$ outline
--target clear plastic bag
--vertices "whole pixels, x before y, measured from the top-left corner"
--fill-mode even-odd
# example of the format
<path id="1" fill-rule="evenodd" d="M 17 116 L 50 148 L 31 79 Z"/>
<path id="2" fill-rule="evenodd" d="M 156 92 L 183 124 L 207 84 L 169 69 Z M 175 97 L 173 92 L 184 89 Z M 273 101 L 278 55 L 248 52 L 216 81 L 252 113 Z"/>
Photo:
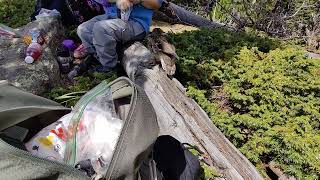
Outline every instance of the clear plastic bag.
<path id="1" fill-rule="evenodd" d="M 80 162 L 90 160 L 92 167 L 96 173 L 104 177 L 107 171 L 123 126 L 123 121 L 117 118 L 113 101 L 111 90 L 105 81 L 84 95 L 76 105 L 71 113 L 67 114 L 57 121 L 43 129 L 38 133 L 28 142 L 25 145 L 28 151 L 32 153 L 33 155 L 52 160 L 61 162 L 65 162 L 70 165 L 75 166 Z"/>
<path id="2" fill-rule="evenodd" d="M 60 12 L 55 9 L 51 10 L 43 8 L 42 7 L 38 15 L 34 17 L 37 19 L 35 20 L 47 20 L 49 18 L 53 18 L 57 19 L 61 17 L 61 16 Z"/>
<path id="3" fill-rule="evenodd" d="M 122 128 L 123 123 L 120 119 L 116 118 L 116 114 L 112 96 L 111 90 L 107 85 L 105 81 L 82 97 L 73 110 L 73 116 L 71 119 L 68 130 L 68 136 L 65 154 L 65 162 L 73 166 L 82 161 L 86 160 L 90 160 L 93 167 L 96 173 L 104 176 L 106 173 Z"/>
<path id="4" fill-rule="evenodd" d="M 14 38 L 12 37 L 19 38 L 17 37 L 22 37 L 22 34 L 16 30 L 15 30 L 12 28 L 0 23 L 0 38 L 5 37 Z"/>
<path id="5" fill-rule="evenodd" d="M 131 13 L 133 9 L 132 5 L 131 8 L 130 6 L 128 10 L 121 10 L 121 19 L 127 22 L 129 20 Z"/>

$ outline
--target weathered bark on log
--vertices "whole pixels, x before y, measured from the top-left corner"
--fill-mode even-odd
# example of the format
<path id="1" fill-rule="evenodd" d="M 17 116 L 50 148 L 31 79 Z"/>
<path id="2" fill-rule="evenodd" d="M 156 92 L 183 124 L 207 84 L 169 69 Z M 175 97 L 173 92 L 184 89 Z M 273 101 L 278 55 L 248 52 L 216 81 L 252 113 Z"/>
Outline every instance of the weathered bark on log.
<path id="1" fill-rule="evenodd" d="M 198 27 L 203 28 L 222 28 L 227 29 L 232 31 L 236 31 L 237 30 L 233 28 L 222 23 L 215 21 L 210 21 L 210 20 L 203 17 L 195 14 L 175 4 L 170 2 L 166 2 L 160 9 L 160 10 L 156 12 L 153 18 L 157 20 L 163 21 L 171 23 L 181 23 Z"/>
<path id="2" fill-rule="evenodd" d="M 154 67 L 154 56 L 149 50 L 140 43 L 135 43 L 125 50 L 122 61 L 123 66 L 131 79 L 145 90 L 157 114 L 161 135 L 170 135 L 176 138 L 182 142 L 186 142 L 198 146 L 203 151 L 214 166 L 223 174 L 225 179 L 237 179 L 235 180 L 247 179 L 258 180 L 262 178 L 255 168 L 230 142 L 211 121 L 205 112 L 199 106 L 196 102 L 186 96 L 183 86 L 175 79 L 170 79 L 158 65 Z"/>

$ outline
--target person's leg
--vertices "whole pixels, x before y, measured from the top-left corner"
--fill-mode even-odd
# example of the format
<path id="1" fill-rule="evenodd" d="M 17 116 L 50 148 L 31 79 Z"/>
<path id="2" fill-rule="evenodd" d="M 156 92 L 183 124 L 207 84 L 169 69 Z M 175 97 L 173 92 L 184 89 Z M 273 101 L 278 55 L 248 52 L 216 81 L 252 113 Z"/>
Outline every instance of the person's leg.
<path id="1" fill-rule="evenodd" d="M 113 18 L 107 15 L 101 15 L 95 17 L 90 20 L 85 22 L 78 26 L 77 31 L 77 33 L 82 42 L 82 44 L 75 50 L 73 54 L 75 58 L 80 59 L 85 57 L 89 54 L 91 54 L 95 53 L 95 50 L 93 44 L 93 28 L 95 23 L 99 21 L 104 20 L 110 19 Z M 80 64 L 76 64 L 73 68 L 73 70 L 69 72 L 68 77 L 70 79 L 72 79 L 80 74 L 81 74 L 87 71 L 88 65 L 88 58 L 90 59 L 90 57 L 87 57 L 87 58 L 83 60 Z"/>
<path id="2" fill-rule="evenodd" d="M 107 15 L 101 15 L 93 18 L 92 19 L 85 22 L 78 26 L 77 31 L 77 33 L 82 42 L 83 45 L 85 50 L 89 53 L 94 53 L 95 51 L 93 44 L 93 28 L 95 23 L 99 21 L 110 19 L 111 18 Z"/>
<path id="3" fill-rule="evenodd" d="M 143 39 L 145 35 L 145 32 L 143 28 L 139 23 L 131 21 L 127 22 L 120 19 L 112 19 L 96 22 L 93 29 L 93 43 L 100 62 L 104 67 L 110 69 L 116 66 L 118 57 L 116 50 L 117 43 L 127 43 L 125 42 L 141 39 Z"/>

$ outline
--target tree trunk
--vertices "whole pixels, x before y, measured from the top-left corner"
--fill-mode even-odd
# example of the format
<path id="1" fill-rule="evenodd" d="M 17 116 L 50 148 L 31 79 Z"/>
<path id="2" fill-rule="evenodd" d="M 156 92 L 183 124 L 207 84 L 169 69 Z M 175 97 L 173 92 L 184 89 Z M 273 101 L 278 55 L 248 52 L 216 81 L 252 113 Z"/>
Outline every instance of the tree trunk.
<path id="1" fill-rule="evenodd" d="M 210 21 L 210 20 L 203 17 L 195 14 L 173 3 L 169 2 L 165 2 L 163 6 L 160 9 L 160 10 L 155 13 L 154 18 L 154 19 L 171 23 L 181 23 L 198 27 L 203 28 L 224 28 L 232 31 L 236 31 L 237 30 L 233 28 L 222 23 L 215 21 Z"/>
<path id="2" fill-rule="evenodd" d="M 212 122 L 207 115 L 199 106 L 196 102 L 186 96 L 184 87 L 175 79 L 170 79 L 162 69 L 158 65 L 154 66 L 155 59 L 152 53 L 140 43 L 135 43 L 125 50 L 122 61 L 123 66 L 130 79 L 143 88 L 146 92 L 157 114 L 161 135 L 170 135 L 176 138 L 180 141 L 189 143 L 193 145 L 197 145 L 205 154 L 210 164 L 214 165 L 224 176 L 225 179 L 237 179 L 235 180 L 247 179 L 258 180 L 262 178 L 255 168 L 228 140 Z"/>

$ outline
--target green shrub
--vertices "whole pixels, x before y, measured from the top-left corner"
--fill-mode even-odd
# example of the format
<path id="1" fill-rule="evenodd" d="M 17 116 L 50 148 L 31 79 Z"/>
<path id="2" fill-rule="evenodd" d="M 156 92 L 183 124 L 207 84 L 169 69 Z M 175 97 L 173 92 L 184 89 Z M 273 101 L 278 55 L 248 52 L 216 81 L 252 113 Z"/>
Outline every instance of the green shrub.
<path id="1" fill-rule="evenodd" d="M 203 86 L 207 84 L 211 85 L 213 80 L 217 80 L 212 78 L 210 73 L 217 73 L 221 72 L 212 64 L 216 63 L 212 59 L 228 61 L 229 59 L 233 58 L 234 55 L 239 52 L 241 48 L 245 46 L 249 47 L 259 47 L 259 50 L 263 52 L 267 52 L 271 49 L 278 47 L 279 42 L 271 40 L 267 38 L 263 38 L 248 34 L 244 33 L 234 33 L 221 30 L 212 31 L 205 29 L 204 30 L 198 31 L 185 32 L 185 33 L 176 35 L 172 34 L 172 40 L 176 46 L 178 55 L 180 56 L 180 60 L 177 62 L 178 70 L 178 78 L 183 82 L 187 82 L 191 81 L 196 77 L 198 85 Z M 198 71 L 194 71 L 195 67 Z"/>
<path id="2" fill-rule="evenodd" d="M 274 160 L 285 172 L 301 179 L 315 179 L 320 178 L 320 75 L 320 60 L 305 57 L 304 51 L 296 47 L 285 47 L 281 49 L 275 49 L 278 43 L 270 40 L 243 34 L 204 30 L 202 31 L 185 33 L 180 35 L 172 35 L 180 58 L 178 62 L 178 77 L 188 88 L 188 95 L 194 98 L 208 114 L 212 120 L 228 138 L 251 162 L 255 164 L 262 174 L 266 176 L 262 165 Z"/>
<path id="3" fill-rule="evenodd" d="M 3 23 L 8 26 L 15 28 L 20 27 L 26 24 L 30 21 L 30 17 L 31 15 L 34 11 L 35 0 L 0 0 L 0 23 Z"/>
<path id="4" fill-rule="evenodd" d="M 70 85 L 66 87 L 65 86 L 57 87 L 56 87 L 49 92 L 44 95 L 46 97 L 53 100 L 58 102 L 66 106 L 71 107 L 75 105 L 81 97 L 83 95 L 88 91 L 95 87 L 96 86 L 104 80 L 107 80 L 109 83 L 117 78 L 117 76 L 115 72 L 109 72 L 107 73 L 94 73 L 93 76 L 81 76 L 77 77 L 75 81 Z"/>

